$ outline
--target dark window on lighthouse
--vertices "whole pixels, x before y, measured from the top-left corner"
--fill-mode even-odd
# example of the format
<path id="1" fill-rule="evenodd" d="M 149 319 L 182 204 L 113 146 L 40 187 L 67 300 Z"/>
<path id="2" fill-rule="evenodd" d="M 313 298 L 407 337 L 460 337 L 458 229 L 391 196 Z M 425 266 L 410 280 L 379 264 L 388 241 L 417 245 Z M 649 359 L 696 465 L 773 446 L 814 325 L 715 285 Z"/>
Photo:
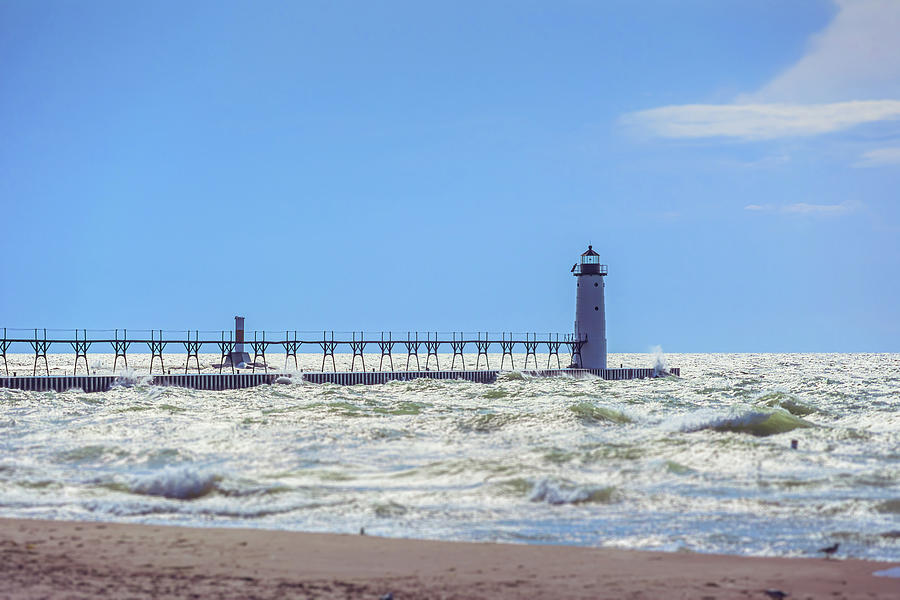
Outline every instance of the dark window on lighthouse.
<path id="1" fill-rule="evenodd" d="M 594 287 L 598 287 L 599 284 L 598 283 L 594 283 Z"/>
<path id="2" fill-rule="evenodd" d="M 595 311 L 598 311 L 599 309 L 599 307 L 597 306 L 595 306 Z"/>

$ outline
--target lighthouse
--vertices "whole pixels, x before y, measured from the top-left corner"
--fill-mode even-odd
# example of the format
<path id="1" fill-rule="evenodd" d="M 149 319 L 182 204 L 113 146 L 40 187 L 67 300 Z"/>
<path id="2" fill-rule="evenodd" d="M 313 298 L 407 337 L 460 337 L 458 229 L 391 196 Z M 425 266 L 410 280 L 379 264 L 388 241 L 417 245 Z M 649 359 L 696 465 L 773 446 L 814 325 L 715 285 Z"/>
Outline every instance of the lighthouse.
<path id="1" fill-rule="evenodd" d="M 607 369 L 607 351 L 604 292 L 607 266 L 600 264 L 600 257 L 589 244 L 587 251 L 581 255 L 580 261 L 573 269 L 576 280 L 575 339 L 582 341 L 577 367 L 593 369 Z"/>

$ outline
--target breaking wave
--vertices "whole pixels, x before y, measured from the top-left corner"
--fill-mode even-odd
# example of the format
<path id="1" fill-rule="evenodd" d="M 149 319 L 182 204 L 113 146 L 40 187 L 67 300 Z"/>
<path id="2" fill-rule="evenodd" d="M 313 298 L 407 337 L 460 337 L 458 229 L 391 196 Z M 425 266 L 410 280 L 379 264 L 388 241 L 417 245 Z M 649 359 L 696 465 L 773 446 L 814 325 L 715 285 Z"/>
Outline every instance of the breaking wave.
<path id="1" fill-rule="evenodd" d="M 534 502 L 543 502 L 553 505 L 591 503 L 609 504 L 614 500 L 615 487 L 584 487 L 566 483 L 557 482 L 544 478 L 535 483 L 529 495 L 529 501 Z"/>
<path id="2" fill-rule="evenodd" d="M 740 415 L 722 417 L 698 426 L 686 428 L 685 430 L 690 432 L 706 430 L 712 430 L 722 432 L 742 433 L 760 437 L 764 437 L 788 432 L 797 429 L 814 427 L 814 425 L 784 410 L 776 410 L 772 412 L 752 411 Z"/>
<path id="3" fill-rule="evenodd" d="M 122 388 L 142 386 L 143 387 L 152 385 L 153 378 L 152 375 L 139 373 L 133 368 L 126 368 L 125 370 L 118 373 L 112 384 L 112 388 Z"/>
<path id="4" fill-rule="evenodd" d="M 633 419 L 621 412 L 610 408 L 595 405 L 588 402 L 581 402 L 568 407 L 568 410 L 585 422 L 593 423 L 606 422 L 621 424 L 632 423 Z"/>
<path id="5" fill-rule="evenodd" d="M 755 401 L 757 405 L 773 408 L 780 408 L 796 416 L 803 417 L 817 412 L 816 409 L 802 402 L 792 395 L 781 392 L 774 392 L 763 395 Z"/>
<path id="6" fill-rule="evenodd" d="M 190 500 L 200 498 L 213 492 L 221 478 L 218 474 L 204 473 L 190 467 L 166 467 L 161 470 L 152 474 L 136 478 L 129 487 L 132 493 L 176 499 Z"/>
<path id="7" fill-rule="evenodd" d="M 482 433 L 487 433 L 496 431 L 514 422 L 521 420 L 528 415 L 524 415 L 511 413 L 486 413 L 467 419 L 458 425 L 461 430 Z"/>
<path id="8" fill-rule="evenodd" d="M 520 371 L 514 370 L 508 371 L 502 371 L 498 373 L 496 382 L 499 383 L 515 381 L 524 381 L 529 378 L 526 374 Z"/>

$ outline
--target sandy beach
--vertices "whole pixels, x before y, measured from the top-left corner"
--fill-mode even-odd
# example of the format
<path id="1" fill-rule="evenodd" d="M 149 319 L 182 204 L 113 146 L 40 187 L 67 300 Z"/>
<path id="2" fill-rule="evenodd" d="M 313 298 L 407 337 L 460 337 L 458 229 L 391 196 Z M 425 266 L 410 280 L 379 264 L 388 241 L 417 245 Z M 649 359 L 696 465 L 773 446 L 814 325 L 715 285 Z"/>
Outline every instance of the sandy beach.
<path id="1" fill-rule="evenodd" d="M 243 529 L 205 528 L 9 519 L 0 519 L 0 595 L 4 598 L 88 598 L 101 597 L 158 598 L 380 598 L 389 593 L 394 598 L 690 598 L 700 599 L 767 598 L 765 590 L 778 589 L 795 598 L 896 598 L 900 592 L 900 579 L 873 576 L 873 572 L 896 565 L 856 560 L 758 558 L 682 553 L 654 553 L 577 547 L 447 542 L 379 538 L 366 535 L 337 535 Z"/>

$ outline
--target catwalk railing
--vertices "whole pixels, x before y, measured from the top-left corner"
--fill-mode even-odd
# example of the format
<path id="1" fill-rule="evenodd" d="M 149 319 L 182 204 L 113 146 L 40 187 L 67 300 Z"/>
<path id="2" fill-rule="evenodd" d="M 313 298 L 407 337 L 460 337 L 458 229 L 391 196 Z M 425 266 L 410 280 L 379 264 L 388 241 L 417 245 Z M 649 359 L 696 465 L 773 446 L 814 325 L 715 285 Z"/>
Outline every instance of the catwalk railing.
<path id="1" fill-rule="evenodd" d="M 440 369 L 439 353 L 452 354 L 450 369 L 455 371 L 458 359 L 463 371 L 468 371 L 464 357 L 467 350 L 476 350 L 474 370 L 490 367 L 489 353 L 500 349 L 500 369 L 504 369 L 508 358 L 510 368 L 515 369 L 514 351 L 524 351 L 524 367 L 538 369 L 537 358 L 538 350 L 546 350 L 548 370 L 554 358 L 558 369 L 563 367 L 559 351 L 568 356 L 568 364 L 579 364 L 582 346 L 587 339 L 577 339 L 571 334 L 546 333 L 480 332 L 338 332 L 264 331 L 247 331 L 240 342 L 232 331 L 212 331 L 132 330 L 121 329 L 107 330 L 56 330 L 38 329 L 28 330 L 3 328 L 0 340 L 0 353 L 8 376 L 7 351 L 15 344 L 31 346 L 34 356 L 32 375 L 37 375 L 38 365 L 42 363 L 48 376 L 50 371 L 47 355 L 54 344 L 74 351 L 73 375 L 77 374 L 81 361 L 89 375 L 88 352 L 94 346 L 108 344 L 114 354 L 113 373 L 117 369 L 120 359 L 127 370 L 128 353 L 133 344 L 147 347 L 151 356 L 149 372 L 153 373 L 154 364 L 158 361 L 161 372 L 165 373 L 163 357 L 167 345 L 183 346 L 186 357 L 183 371 L 187 374 L 192 358 L 198 374 L 200 373 L 199 354 L 204 347 L 218 349 L 221 361 L 215 366 L 221 373 L 223 368 L 230 368 L 234 374 L 236 366 L 232 355 L 240 346 L 248 347 L 254 358 L 245 367 L 253 372 L 258 368 L 267 372 L 275 367 L 269 367 L 267 354 L 272 355 L 271 347 L 282 347 L 286 367 L 292 358 L 295 368 L 299 368 L 297 354 L 304 352 L 304 346 L 314 348 L 322 355 L 321 369 L 324 373 L 329 357 L 333 371 L 337 371 L 335 353 L 352 354 L 350 372 L 355 371 L 358 358 L 360 371 L 366 371 L 365 354 L 375 354 L 380 357 L 378 371 L 395 370 L 393 358 L 397 354 L 406 357 L 405 371 L 409 371 L 414 359 L 416 372 L 422 370 L 420 355 L 424 355 L 424 370 Z"/>

